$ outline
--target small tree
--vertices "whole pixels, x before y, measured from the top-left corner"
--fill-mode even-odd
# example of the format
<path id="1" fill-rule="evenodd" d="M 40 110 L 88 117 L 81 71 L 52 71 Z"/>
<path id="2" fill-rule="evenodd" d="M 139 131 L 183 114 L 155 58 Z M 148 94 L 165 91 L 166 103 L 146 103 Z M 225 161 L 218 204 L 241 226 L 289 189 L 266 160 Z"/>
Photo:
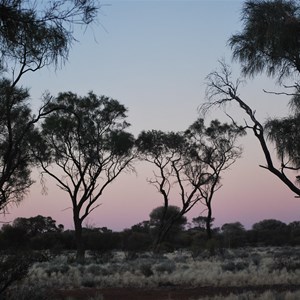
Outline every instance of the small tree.
<path id="1" fill-rule="evenodd" d="M 37 148 L 36 156 L 44 173 L 52 177 L 57 182 L 59 187 L 69 195 L 72 205 L 77 247 L 77 261 L 81 263 L 84 259 L 84 247 L 82 237 L 82 225 L 87 216 L 98 206 L 97 201 L 109 184 L 117 178 L 123 170 L 130 168 L 134 156 L 132 150 L 134 139 L 132 135 L 124 130 L 130 125 L 125 121 L 126 115 L 126 108 L 117 101 L 103 96 L 99 97 L 90 92 L 86 97 L 79 97 L 75 94 L 69 92 L 60 94 L 53 103 L 54 107 L 63 105 L 65 109 L 56 111 L 47 117 L 43 123 L 41 133 L 42 139 Z"/>
<path id="2" fill-rule="evenodd" d="M 187 222 L 187 218 L 183 215 L 181 215 L 181 210 L 179 207 L 172 205 L 168 205 L 168 207 L 166 211 L 164 206 L 160 206 L 152 210 L 149 216 L 150 216 L 150 221 L 149 223 L 151 227 L 153 233 L 156 238 L 157 239 L 161 233 L 163 228 L 165 228 L 168 223 L 172 222 L 172 226 L 169 231 L 168 231 L 164 237 L 164 241 L 165 240 L 175 235 L 176 235 L 184 229 L 184 224 L 185 226 Z"/>
<path id="3" fill-rule="evenodd" d="M 200 215 L 200 216 L 192 218 L 192 223 L 194 227 L 192 227 L 201 231 L 205 231 L 207 227 L 207 217 Z M 210 227 L 211 229 L 214 221 L 214 218 L 211 218 L 210 223 Z"/>
<path id="4" fill-rule="evenodd" d="M 62 224 L 56 225 L 56 221 L 51 218 L 50 216 L 46 217 L 39 215 L 38 216 L 27 218 L 16 218 L 13 222 L 13 227 L 17 227 L 21 228 L 26 231 L 26 233 L 29 237 L 33 237 L 40 234 L 54 232 L 60 232 L 64 229 Z"/>
<path id="5" fill-rule="evenodd" d="M 278 246 L 289 243 L 289 230 L 288 226 L 284 223 L 278 220 L 274 219 L 266 219 L 254 224 L 253 223 L 252 229 L 253 231 L 256 235 L 256 239 L 258 243 L 266 245 L 271 245 Z"/>
<path id="6" fill-rule="evenodd" d="M 232 223 L 226 223 L 221 227 L 222 233 L 223 234 L 226 246 L 230 248 L 232 247 L 236 247 L 244 244 L 246 235 L 246 231 L 243 225 L 239 222 L 236 222 Z"/>

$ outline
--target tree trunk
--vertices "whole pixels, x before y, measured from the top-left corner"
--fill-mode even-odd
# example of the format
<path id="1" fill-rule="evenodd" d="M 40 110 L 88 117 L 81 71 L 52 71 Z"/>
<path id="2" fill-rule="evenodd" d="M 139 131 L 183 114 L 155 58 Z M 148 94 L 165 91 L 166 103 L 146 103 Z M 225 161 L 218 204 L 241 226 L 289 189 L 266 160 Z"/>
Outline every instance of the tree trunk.
<path id="1" fill-rule="evenodd" d="M 176 221 L 178 217 L 177 218 L 173 218 L 169 219 L 166 223 L 161 226 L 157 237 L 155 240 L 153 248 L 153 252 L 155 253 L 159 253 L 160 249 L 160 247 L 162 243 L 166 238 L 169 232 L 173 226 Z"/>
<path id="2" fill-rule="evenodd" d="M 212 215 L 212 211 L 210 203 L 209 205 L 207 205 L 208 212 L 206 220 L 206 231 L 208 240 L 211 240 L 212 238 L 211 223 Z"/>
<path id="3" fill-rule="evenodd" d="M 84 263 L 85 259 L 85 250 L 82 235 L 82 223 L 79 217 L 74 214 L 75 235 L 76 245 L 77 250 L 76 255 L 76 259 L 77 263 L 82 264 Z"/>

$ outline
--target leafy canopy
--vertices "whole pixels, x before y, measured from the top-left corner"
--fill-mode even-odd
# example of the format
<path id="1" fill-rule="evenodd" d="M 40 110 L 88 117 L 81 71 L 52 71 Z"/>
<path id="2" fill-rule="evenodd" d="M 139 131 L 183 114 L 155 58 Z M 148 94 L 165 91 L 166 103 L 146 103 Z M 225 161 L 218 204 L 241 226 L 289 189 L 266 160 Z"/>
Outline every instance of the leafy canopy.
<path id="1" fill-rule="evenodd" d="M 295 71 L 300 71 L 300 41 L 299 37 L 300 31 L 300 13 L 298 1 L 270 0 L 251 0 L 244 3 L 242 18 L 244 25 L 242 32 L 234 35 L 230 38 L 229 43 L 233 51 L 233 58 L 241 62 L 243 74 L 253 76 L 266 71 L 268 75 L 275 77 L 280 80 L 285 77 L 290 75 Z"/>
<path id="2" fill-rule="evenodd" d="M 27 0 L 0 0 L 0 61 L 3 67 L 7 67 L 9 62 L 16 64 L 21 64 L 23 69 L 32 71 L 40 68 L 45 65 L 55 64 L 57 66 L 60 61 L 62 62 L 67 59 L 69 50 L 72 44 L 75 40 L 74 33 L 74 25 L 87 25 L 95 20 L 98 8 L 93 0 L 78 1 L 76 0 L 35 1 Z"/>
<path id="3" fill-rule="evenodd" d="M 0 210 L 6 208 L 9 203 L 14 202 L 18 203 L 23 197 L 32 183 L 30 176 L 30 170 L 33 160 L 31 153 L 32 142 L 36 135 L 36 132 L 33 127 L 33 117 L 28 106 L 29 95 L 27 90 L 23 88 L 12 87 L 10 81 L 3 79 L 0 82 Z"/>

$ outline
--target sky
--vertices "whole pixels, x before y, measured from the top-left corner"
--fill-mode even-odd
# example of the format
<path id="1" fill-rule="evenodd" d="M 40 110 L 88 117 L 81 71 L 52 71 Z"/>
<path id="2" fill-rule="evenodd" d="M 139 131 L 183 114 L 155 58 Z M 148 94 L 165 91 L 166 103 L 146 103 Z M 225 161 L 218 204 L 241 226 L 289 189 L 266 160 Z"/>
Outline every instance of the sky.
<path id="1" fill-rule="evenodd" d="M 128 1 L 107 0 L 101 2 L 103 5 L 96 24 L 89 28 L 76 31 L 77 42 L 71 49 L 69 59 L 61 69 L 46 68 L 36 73 L 27 74 L 23 79 L 22 85 L 30 88 L 32 108 L 37 109 L 41 102 L 41 95 L 47 90 L 54 96 L 61 92 L 71 91 L 82 96 L 91 91 L 99 95 L 105 95 L 118 100 L 128 108 L 128 120 L 131 124 L 130 131 L 136 136 L 143 130 L 157 129 L 167 131 L 183 131 L 199 117 L 199 106 L 205 102 L 206 75 L 218 68 L 218 60 L 223 59 L 232 66 L 234 77 L 239 77 L 239 65 L 231 61 L 231 51 L 227 43 L 231 35 L 240 31 L 242 27 L 241 12 L 243 1 L 233 0 L 193 0 L 154 0 L 150 1 L 142 0 Z M 244 149 L 243 156 L 223 175 L 222 186 L 213 199 L 213 215 L 216 227 L 226 223 L 240 221 L 246 228 L 250 228 L 254 223 L 264 219 L 274 218 L 287 223 L 300 219 L 300 201 L 282 183 L 266 170 L 259 167 L 265 161 L 257 141 L 250 133 L 239 141 Z M 85 225 L 97 227 L 106 227 L 116 230 L 122 230 L 149 218 L 149 214 L 153 208 L 162 205 L 161 195 L 145 180 L 153 175 L 151 166 L 139 162 L 136 166 L 136 173 L 124 173 L 108 188 L 99 201 L 101 205 L 87 218 Z M 12 207 L 2 221 L 11 221 L 17 217 L 29 217 L 39 215 L 50 216 L 67 228 L 73 228 L 70 198 L 49 179 L 46 181 L 47 192 L 43 191 L 36 169 L 32 175 L 36 181 L 22 203 L 17 207 Z M 274 81 L 262 76 L 248 80 L 240 87 L 240 95 L 256 112 L 257 118 L 263 122 L 269 118 L 287 114 L 287 97 L 264 94 L 263 89 L 278 91 L 279 87 L 274 85 Z M 230 122 L 222 110 L 213 110 L 207 118 L 207 122 L 216 118 Z M 244 117 L 243 112 L 237 107 L 231 106 L 228 111 L 233 116 L 241 121 Z M 199 215 L 204 208 L 198 204 L 188 215 L 190 219 Z M 172 199 L 172 204 L 176 204 L 177 199 Z"/>

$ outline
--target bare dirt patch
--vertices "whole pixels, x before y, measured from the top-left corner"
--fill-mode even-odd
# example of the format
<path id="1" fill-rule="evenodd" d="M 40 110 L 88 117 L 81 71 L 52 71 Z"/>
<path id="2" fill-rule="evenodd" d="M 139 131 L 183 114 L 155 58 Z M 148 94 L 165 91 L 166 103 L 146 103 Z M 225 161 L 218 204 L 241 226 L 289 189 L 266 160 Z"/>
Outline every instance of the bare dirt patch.
<path id="1" fill-rule="evenodd" d="M 269 290 L 280 292 L 300 290 L 300 285 L 261 285 L 263 286 L 227 287 L 195 287 L 191 288 L 187 287 L 176 287 L 172 286 L 168 287 L 162 287 L 150 289 L 142 288 L 108 288 L 100 289 L 90 288 L 66 290 L 60 290 L 56 292 L 57 298 L 58 300 L 62 300 L 71 297 L 78 300 L 85 300 L 90 297 L 94 297 L 97 295 L 102 295 L 104 300 L 169 300 L 167 299 L 176 300 L 189 300 L 207 296 L 211 297 L 216 296 L 227 296 L 232 293 L 237 295 L 246 292 L 253 292 L 262 293 Z"/>

